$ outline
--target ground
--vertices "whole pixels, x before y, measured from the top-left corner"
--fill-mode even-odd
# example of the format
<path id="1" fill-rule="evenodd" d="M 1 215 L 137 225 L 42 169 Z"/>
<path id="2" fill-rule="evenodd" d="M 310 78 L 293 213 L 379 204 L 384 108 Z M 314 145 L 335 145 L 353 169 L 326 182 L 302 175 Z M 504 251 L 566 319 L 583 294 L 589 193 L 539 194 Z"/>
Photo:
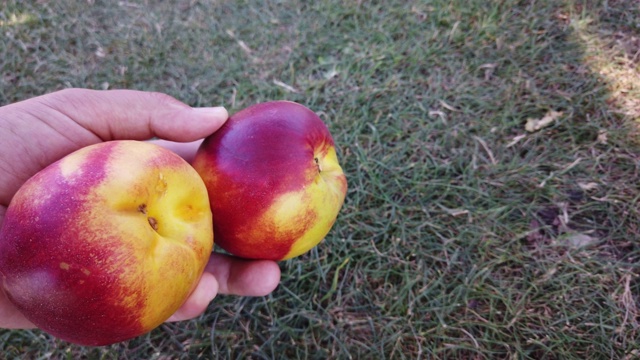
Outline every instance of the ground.
<path id="1" fill-rule="evenodd" d="M 328 238 L 307 255 L 281 263 L 283 281 L 272 295 L 259 298 L 218 297 L 199 319 L 165 325 L 138 339 L 104 348 L 83 348 L 67 344 L 39 331 L 0 331 L 0 358 L 189 359 L 193 358 L 420 359 L 632 359 L 640 357 L 639 206 L 640 153 L 638 127 L 640 119 L 640 4 L 637 0 L 443 1 L 247 1 L 25 2 L 8 0 L 0 9 L 0 105 L 68 87 L 161 91 L 193 106 L 225 105 L 231 113 L 257 102 L 280 99 L 298 101 L 317 112 L 333 133 L 349 183 L 347 200 Z"/>

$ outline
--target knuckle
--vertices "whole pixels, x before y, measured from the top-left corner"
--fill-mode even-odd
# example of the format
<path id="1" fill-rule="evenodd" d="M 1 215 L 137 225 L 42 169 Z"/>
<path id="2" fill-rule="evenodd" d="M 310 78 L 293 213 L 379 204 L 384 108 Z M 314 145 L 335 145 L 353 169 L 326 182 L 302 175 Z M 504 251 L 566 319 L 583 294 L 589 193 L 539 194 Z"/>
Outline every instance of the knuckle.
<path id="1" fill-rule="evenodd" d="M 155 102 L 172 107 L 178 107 L 182 108 L 186 107 L 186 105 L 173 97 L 167 94 L 160 92 L 155 91 L 147 92 L 147 96 Z"/>

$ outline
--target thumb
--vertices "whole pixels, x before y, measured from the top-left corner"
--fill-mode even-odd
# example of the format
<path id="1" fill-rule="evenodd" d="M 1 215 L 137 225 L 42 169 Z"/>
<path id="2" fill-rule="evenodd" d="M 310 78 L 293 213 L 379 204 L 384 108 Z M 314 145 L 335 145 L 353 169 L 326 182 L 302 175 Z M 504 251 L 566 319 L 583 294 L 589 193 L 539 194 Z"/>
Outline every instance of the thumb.
<path id="1" fill-rule="evenodd" d="M 192 141 L 206 137 L 217 130 L 227 120 L 228 114 L 224 107 L 193 108 L 168 95 L 161 93 L 130 90 L 109 90 L 105 91 L 82 89 L 67 89 L 39 97 L 45 105 L 61 113 L 97 136 L 103 141 L 123 139 L 140 140 L 146 140 L 155 137 L 168 140 L 182 142 Z"/>

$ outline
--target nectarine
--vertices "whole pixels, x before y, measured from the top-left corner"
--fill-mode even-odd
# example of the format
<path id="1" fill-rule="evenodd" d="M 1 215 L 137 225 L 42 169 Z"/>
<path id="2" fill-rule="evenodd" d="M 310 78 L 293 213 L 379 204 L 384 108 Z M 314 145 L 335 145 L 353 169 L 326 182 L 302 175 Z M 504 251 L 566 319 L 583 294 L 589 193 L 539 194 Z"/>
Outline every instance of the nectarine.
<path id="1" fill-rule="evenodd" d="M 314 112 L 302 105 L 287 101 L 272 101 L 251 106 L 233 115 L 220 129 L 205 140 L 196 154 L 193 165 L 203 179 L 207 187 L 213 214 L 216 243 L 222 248 L 239 257 L 258 259 L 283 260 L 301 255 L 317 245 L 327 234 L 333 225 L 345 198 L 347 187 L 346 178 L 338 162 L 334 142 L 328 128 Z"/>
<path id="2" fill-rule="evenodd" d="M 169 318 L 183 303 L 195 287 L 209 258 L 213 244 L 212 218 L 206 189 L 201 178 L 187 162 L 168 150 L 148 143 L 132 141 L 114 141 L 86 147 L 71 154 L 36 174 L 21 187 L 10 203 L 0 233 L 0 270 L 3 288 L 8 297 L 25 316 L 38 327 L 62 339 L 82 345 L 105 345 L 136 337 L 153 329 Z"/>

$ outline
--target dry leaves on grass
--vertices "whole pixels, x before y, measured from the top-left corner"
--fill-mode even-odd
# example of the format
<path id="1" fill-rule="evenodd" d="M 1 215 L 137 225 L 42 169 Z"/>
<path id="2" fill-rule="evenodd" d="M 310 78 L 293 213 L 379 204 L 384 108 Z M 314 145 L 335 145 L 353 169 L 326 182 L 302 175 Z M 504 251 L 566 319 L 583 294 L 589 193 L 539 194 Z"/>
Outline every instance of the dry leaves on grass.
<path id="1" fill-rule="evenodd" d="M 534 132 L 549 126 L 555 122 L 559 117 L 563 115 L 563 112 L 553 111 L 555 110 L 551 110 L 546 113 L 546 115 L 540 119 L 528 118 L 524 129 L 528 132 Z"/>

